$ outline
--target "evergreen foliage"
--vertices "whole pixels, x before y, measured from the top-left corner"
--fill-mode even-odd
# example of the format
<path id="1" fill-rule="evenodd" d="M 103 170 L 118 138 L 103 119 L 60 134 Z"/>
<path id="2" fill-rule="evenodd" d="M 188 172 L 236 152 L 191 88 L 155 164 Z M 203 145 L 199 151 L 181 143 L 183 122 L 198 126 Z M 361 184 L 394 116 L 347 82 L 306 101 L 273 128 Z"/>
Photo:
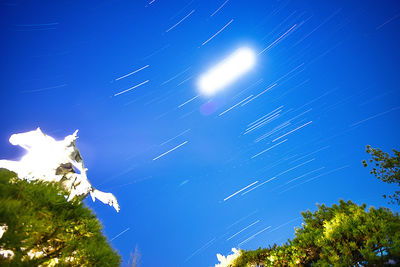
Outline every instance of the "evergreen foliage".
<path id="1" fill-rule="evenodd" d="M 384 152 L 378 148 L 375 149 L 368 145 L 366 148 L 366 152 L 370 154 L 372 158 L 367 161 L 373 166 L 370 173 L 374 175 L 379 179 L 389 184 L 394 183 L 400 186 L 400 151 L 393 149 L 394 156 L 390 156 L 388 153 Z M 391 203 L 396 203 L 400 206 L 400 190 L 396 190 L 394 194 L 388 196 Z M 364 167 L 368 166 L 366 159 L 363 162 Z M 387 198 L 387 195 L 383 195 L 384 198 Z"/>
<path id="2" fill-rule="evenodd" d="M 341 199 L 339 204 L 328 207 L 324 205 L 318 205 L 318 209 L 314 212 L 308 211 L 302 213 L 304 223 L 301 228 L 296 229 L 294 238 L 281 246 L 273 245 L 268 248 L 242 252 L 241 256 L 236 259 L 233 266 L 254 266 L 258 265 L 273 266 L 382 266 L 391 262 L 400 263 L 400 218 L 398 214 L 393 214 L 389 209 L 383 208 L 376 209 L 372 207 L 366 212 L 366 204 L 359 206 L 350 201 L 346 202 Z"/>
<path id="3" fill-rule="evenodd" d="M 16 174 L 4 169 L 0 169 L 0 224 L 6 224 L 8 229 L 0 240 L 0 248 L 14 251 L 14 257 L 10 259 L 0 258 L 0 265 L 23 266 L 60 266 L 119 266 L 121 259 L 117 252 L 113 250 L 102 233 L 102 225 L 89 208 L 85 207 L 81 200 L 77 198 L 69 202 L 64 197 L 69 194 L 57 184 L 38 181 L 30 182 L 16 178 Z M 32 253 L 37 255 L 31 258 Z"/>

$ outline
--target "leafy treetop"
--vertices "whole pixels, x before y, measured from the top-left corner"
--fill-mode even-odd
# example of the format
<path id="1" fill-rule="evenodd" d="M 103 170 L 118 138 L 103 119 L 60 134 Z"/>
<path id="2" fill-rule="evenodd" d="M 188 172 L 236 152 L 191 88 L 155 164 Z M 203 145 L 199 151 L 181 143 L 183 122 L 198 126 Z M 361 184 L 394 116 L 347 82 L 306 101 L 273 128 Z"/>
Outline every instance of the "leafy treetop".
<path id="1" fill-rule="evenodd" d="M 268 266 L 361 266 L 372 265 L 383 266 L 390 262 L 400 262 L 400 219 L 398 214 L 393 214 L 389 209 L 383 208 L 376 209 L 372 207 L 366 212 L 366 204 L 359 206 L 350 201 L 346 202 L 341 199 L 339 204 L 328 207 L 324 205 L 318 205 L 318 209 L 314 212 L 308 211 L 302 213 L 304 224 L 296 230 L 294 239 L 280 246 L 275 244 L 268 248 L 251 251 L 244 251 L 231 266 L 252 266 L 257 264 Z"/>
<path id="2" fill-rule="evenodd" d="M 65 197 L 68 193 L 57 184 L 37 181 L 29 182 L 15 178 L 16 174 L 0 168 L 0 224 L 6 224 L 8 228 L 0 240 L 0 249 L 11 250 L 15 255 L 11 258 L 0 258 L 0 265 L 23 266 L 52 266 L 56 265 L 67 266 L 119 266 L 121 259 L 117 252 L 113 250 L 102 233 L 102 226 L 92 211 L 88 208 L 78 199 L 68 202 Z"/>

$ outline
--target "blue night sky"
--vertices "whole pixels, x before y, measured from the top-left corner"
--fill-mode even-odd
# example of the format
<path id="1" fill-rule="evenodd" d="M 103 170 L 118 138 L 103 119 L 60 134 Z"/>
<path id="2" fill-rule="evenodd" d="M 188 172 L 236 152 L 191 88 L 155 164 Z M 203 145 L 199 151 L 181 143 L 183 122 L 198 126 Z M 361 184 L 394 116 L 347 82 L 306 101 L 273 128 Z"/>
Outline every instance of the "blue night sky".
<path id="1" fill-rule="evenodd" d="M 136 245 L 141 253 L 141 266 L 212 266 L 217 262 L 216 253 L 229 254 L 232 247 L 252 249 L 286 241 L 301 224 L 300 211 L 315 210 L 317 203 L 334 204 L 341 198 L 378 207 L 388 205 L 380 195 L 394 191 L 395 187 L 379 182 L 360 162 L 367 157 L 365 146 L 369 144 L 387 151 L 399 147 L 400 127 L 400 4 L 396 1 L 288 1 L 284 0 L 152 1 L 24 1 L 0 0 L 0 68 L 0 97 L 1 101 L 0 158 L 17 160 L 23 155 L 23 150 L 8 143 L 11 133 L 35 130 L 39 125 L 45 133 L 60 139 L 79 128 L 78 146 L 88 169 L 88 177 L 95 188 L 115 194 L 121 207 L 120 213 L 102 203 L 85 200 L 98 216 L 104 226 L 104 233 L 122 256 L 125 266 Z M 243 45 L 258 53 L 254 68 L 213 97 L 199 95 L 197 81 L 201 74 Z M 248 188 L 227 199 L 230 195 L 252 184 Z"/>

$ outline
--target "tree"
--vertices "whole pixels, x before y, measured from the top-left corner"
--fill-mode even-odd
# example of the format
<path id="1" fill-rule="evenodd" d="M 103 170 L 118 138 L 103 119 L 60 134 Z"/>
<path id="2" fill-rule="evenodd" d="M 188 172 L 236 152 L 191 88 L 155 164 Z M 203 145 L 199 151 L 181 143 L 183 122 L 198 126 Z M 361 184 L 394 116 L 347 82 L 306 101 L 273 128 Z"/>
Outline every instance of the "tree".
<path id="1" fill-rule="evenodd" d="M 138 245 L 136 245 L 134 253 L 131 252 L 130 257 L 130 259 L 128 263 L 128 266 L 134 267 L 138 267 L 139 265 L 141 255 L 139 249 Z"/>
<path id="2" fill-rule="evenodd" d="M 372 148 L 369 144 L 366 148 L 366 152 L 370 154 L 372 158 L 367 161 L 373 166 L 370 173 L 374 175 L 379 179 L 389 184 L 394 183 L 400 186 L 400 151 L 393 149 L 394 156 L 390 156 L 389 154 L 384 152 L 378 148 Z M 396 190 L 394 194 L 388 196 L 391 203 L 396 203 L 400 206 L 400 190 Z M 368 166 L 366 159 L 363 162 L 364 167 Z M 387 195 L 383 195 L 384 198 L 387 198 Z"/>
<path id="3" fill-rule="evenodd" d="M 304 223 L 301 228 L 296 229 L 294 238 L 281 246 L 273 245 L 268 248 L 251 251 L 243 251 L 232 266 L 249 266 L 259 264 L 264 264 L 268 266 L 359 266 L 373 265 L 382 266 L 391 262 L 400 263 L 400 218 L 398 214 L 393 214 L 389 209 L 383 208 L 376 209 L 372 207 L 366 212 L 366 204 L 360 206 L 350 201 L 346 202 L 341 199 L 339 204 L 328 207 L 324 205 L 318 205 L 318 209 L 314 212 L 308 211 L 302 213 Z"/>
<path id="4" fill-rule="evenodd" d="M 113 250 L 102 233 L 102 228 L 101 224 L 92 211 L 88 208 L 78 199 L 68 202 L 65 197 L 68 193 L 57 184 L 38 181 L 29 182 L 16 178 L 16 174 L 4 169 L 0 169 L 0 225 L 6 225 L 8 229 L 0 239 L 0 250 L 13 251 L 13 257 L 4 258 L 0 256 L 0 265 L 25 266 L 52 266 L 56 265 L 69 266 L 119 266 L 121 259 L 117 252 Z"/>

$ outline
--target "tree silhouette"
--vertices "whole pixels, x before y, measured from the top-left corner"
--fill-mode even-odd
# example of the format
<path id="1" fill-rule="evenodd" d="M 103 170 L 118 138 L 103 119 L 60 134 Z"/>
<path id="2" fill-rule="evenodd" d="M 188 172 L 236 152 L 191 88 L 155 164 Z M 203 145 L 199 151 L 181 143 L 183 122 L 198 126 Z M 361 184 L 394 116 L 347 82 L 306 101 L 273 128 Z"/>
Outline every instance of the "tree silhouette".
<path id="1" fill-rule="evenodd" d="M 384 152 L 378 148 L 372 148 L 369 144 L 366 148 L 366 152 L 370 154 L 372 158 L 367 161 L 365 159 L 363 162 L 364 167 L 368 167 L 368 161 L 373 167 L 370 173 L 374 175 L 379 179 L 389 184 L 394 183 L 400 186 L 400 151 L 393 149 L 394 156 L 390 156 L 389 154 Z M 394 194 L 387 196 L 383 195 L 384 198 L 389 198 L 391 203 L 400 205 L 400 190 L 396 190 Z"/>

